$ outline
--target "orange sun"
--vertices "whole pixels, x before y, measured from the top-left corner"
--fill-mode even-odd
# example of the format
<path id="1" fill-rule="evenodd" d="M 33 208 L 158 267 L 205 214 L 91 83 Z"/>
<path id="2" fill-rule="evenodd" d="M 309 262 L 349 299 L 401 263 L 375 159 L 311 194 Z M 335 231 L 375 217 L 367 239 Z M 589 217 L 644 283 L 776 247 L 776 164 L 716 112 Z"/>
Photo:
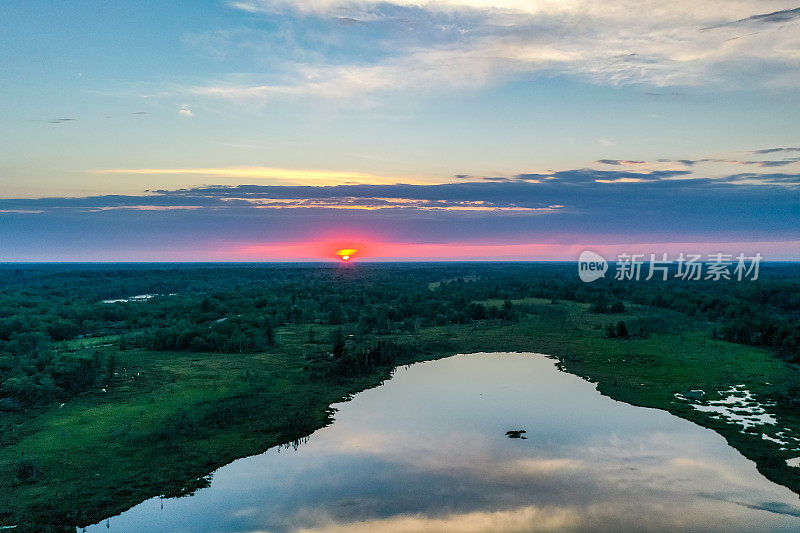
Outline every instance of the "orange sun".
<path id="1" fill-rule="evenodd" d="M 335 252 L 335 255 L 339 257 L 343 261 L 348 261 L 357 253 L 357 249 L 340 249 Z"/>

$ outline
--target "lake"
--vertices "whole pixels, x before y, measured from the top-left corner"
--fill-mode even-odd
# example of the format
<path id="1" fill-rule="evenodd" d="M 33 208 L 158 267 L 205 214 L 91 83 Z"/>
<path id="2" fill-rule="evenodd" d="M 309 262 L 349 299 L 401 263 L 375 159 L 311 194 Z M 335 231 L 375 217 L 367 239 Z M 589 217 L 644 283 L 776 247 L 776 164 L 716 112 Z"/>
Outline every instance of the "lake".
<path id="1" fill-rule="evenodd" d="M 720 435 L 662 411 L 631 406 L 600 395 L 592 384 L 557 369 L 553 360 L 540 354 L 497 353 L 460 355 L 401 368 L 384 385 L 355 395 L 350 401 L 337 404 L 334 424 L 317 431 L 297 447 L 276 447 L 256 456 L 240 459 L 214 472 L 211 485 L 186 498 L 171 499 L 153 498 L 86 531 L 254 532 L 267 531 L 371 532 L 376 531 L 498 532 L 559 531 L 800 531 L 800 500 L 795 493 L 762 477 L 752 463 L 728 445 Z"/>

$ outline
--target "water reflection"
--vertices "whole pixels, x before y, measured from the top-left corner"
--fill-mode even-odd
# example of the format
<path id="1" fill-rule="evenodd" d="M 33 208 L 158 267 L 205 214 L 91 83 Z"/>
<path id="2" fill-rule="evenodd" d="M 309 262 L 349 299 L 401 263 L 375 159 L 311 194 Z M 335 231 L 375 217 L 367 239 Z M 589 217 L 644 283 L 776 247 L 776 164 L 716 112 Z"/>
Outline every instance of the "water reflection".
<path id="1" fill-rule="evenodd" d="M 551 531 L 774 530 L 797 531 L 800 527 L 800 508 L 796 494 L 763 478 L 754 467 L 717 434 L 660 411 L 634 407 L 601 396 L 591 384 L 557 370 L 551 360 L 535 354 L 474 354 L 414 365 L 403 370 L 383 386 L 356 395 L 353 400 L 340 405 L 334 424 L 313 434 L 307 443 L 239 460 L 215 472 L 211 485 L 186 498 L 147 501 L 109 521 L 111 531 L 475 531 Z M 88 530 L 107 530 L 105 522 Z M 527 438 L 509 438 L 514 431 Z"/>

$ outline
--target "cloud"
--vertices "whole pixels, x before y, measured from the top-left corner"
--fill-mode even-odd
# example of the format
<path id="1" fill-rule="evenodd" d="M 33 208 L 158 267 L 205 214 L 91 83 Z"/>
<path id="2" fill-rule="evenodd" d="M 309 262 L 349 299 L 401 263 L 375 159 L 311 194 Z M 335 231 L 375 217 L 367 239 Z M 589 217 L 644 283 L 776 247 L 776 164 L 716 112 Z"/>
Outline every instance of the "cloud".
<path id="1" fill-rule="evenodd" d="M 585 517 L 581 516 L 580 510 L 564 507 L 547 506 L 543 507 L 533 505 L 506 510 L 488 511 L 477 511 L 451 514 L 442 516 L 402 515 L 353 522 L 339 523 L 332 518 L 327 518 L 326 523 L 313 527 L 296 529 L 300 533 L 353 533 L 381 531 L 389 533 L 435 531 L 441 532 L 478 533 L 500 531 L 511 533 L 560 531 L 575 529 L 585 525 Z"/>
<path id="2" fill-rule="evenodd" d="M 254 4 L 249 2 L 244 2 L 232 1 L 228 3 L 231 7 L 252 13 L 256 13 L 262 10 L 258 6 Z"/>
<path id="3" fill-rule="evenodd" d="M 761 161 L 746 161 L 741 163 L 746 164 L 752 164 L 763 167 L 777 167 L 786 166 L 795 163 L 797 163 L 800 159 L 790 159 L 788 160 L 783 160 Z"/>
<path id="4" fill-rule="evenodd" d="M 784 148 L 779 147 L 775 148 L 771 148 L 756 150 L 751 153 L 758 154 L 766 154 L 780 152 L 800 152 L 800 147 L 788 147 Z"/>
<path id="5" fill-rule="evenodd" d="M 228 99 L 247 100 L 316 95 L 331 98 L 344 98 L 367 93 L 411 90 L 471 89 L 531 75 L 576 77 L 593 83 L 612 85 L 639 84 L 655 87 L 706 86 L 749 89 L 756 85 L 795 86 L 794 74 L 800 67 L 800 34 L 797 17 L 798 8 L 787 9 L 786 1 L 712 0 L 700 4 L 686 0 L 671 2 L 615 0 L 600 3 L 587 0 L 503 0 L 496 2 L 477 0 L 397 0 L 386 2 L 354 0 L 256 1 L 233 1 L 229 6 L 256 16 L 276 17 L 288 24 L 302 24 L 308 17 L 359 23 L 325 26 L 329 34 L 314 49 L 315 61 L 308 61 L 308 52 L 288 54 L 292 57 L 281 69 L 246 73 L 189 88 L 194 94 Z M 761 31 L 743 35 L 738 26 L 747 22 L 763 25 Z M 353 48 L 360 52 L 355 58 L 344 59 L 337 52 Z M 764 24 L 777 21 L 790 27 L 784 32 Z M 776 9 L 768 14 L 759 14 L 766 7 Z M 719 18 L 737 17 L 733 23 Z"/>
<path id="6" fill-rule="evenodd" d="M 786 166 L 800 162 L 800 157 L 794 158 L 775 160 L 764 159 L 758 160 L 748 160 L 719 158 L 685 159 L 658 159 L 657 161 L 663 163 L 679 163 L 686 166 L 694 166 L 702 163 L 706 163 L 730 165 L 751 165 L 765 168 Z M 750 152 L 756 154 L 767 154 L 784 151 L 792 151 L 792 149 L 769 149 Z"/>
<path id="7" fill-rule="evenodd" d="M 726 23 L 710 27 L 705 29 L 713 29 L 733 25 L 753 23 L 778 23 L 790 21 L 800 17 L 800 8 L 795 8 L 791 9 L 786 9 L 769 13 L 754 15 Z"/>
<path id="8" fill-rule="evenodd" d="M 72 122 L 78 120 L 74 118 L 54 118 L 52 119 L 31 119 L 30 122 L 41 122 L 53 124 L 61 124 L 67 122 Z"/>
<path id="9" fill-rule="evenodd" d="M 668 205 L 678 197 L 710 199 L 716 195 L 729 201 L 740 200 L 750 202 L 759 197 L 761 206 L 774 195 L 790 199 L 785 190 L 800 184 L 800 173 L 754 172 L 737 172 L 714 177 L 698 177 L 689 170 L 605 170 L 590 168 L 483 177 L 457 176 L 458 181 L 446 183 L 403 182 L 399 179 L 347 172 L 246 167 L 226 168 L 134 169 L 106 169 L 95 172 L 110 174 L 190 174 L 211 178 L 215 177 L 266 178 L 285 182 L 271 185 L 213 185 L 173 190 L 167 189 L 150 191 L 142 195 L 111 195 L 77 198 L 0 199 L 0 209 L 8 211 L 57 210 L 107 211 L 117 209 L 231 209 L 285 210 L 290 209 L 443 211 L 555 213 L 574 210 L 602 210 L 603 206 L 631 203 Z M 663 200 L 651 197 L 659 194 L 671 195 Z"/>
<path id="10" fill-rule="evenodd" d="M 155 190 L 138 195 L 0 199 L 1 236 L 8 235 L 0 260 L 76 260 L 230 259 L 309 258 L 308 247 L 291 244 L 343 239 L 358 242 L 409 243 L 408 248 L 380 245 L 385 257 L 409 257 L 414 248 L 424 257 L 517 259 L 569 253 L 576 245 L 642 243 L 763 243 L 763 250 L 783 258 L 800 258 L 796 228 L 800 227 L 800 172 L 759 171 L 759 164 L 747 170 L 714 174 L 699 166 L 685 165 L 676 170 L 671 162 L 628 167 L 623 164 L 589 168 L 536 171 L 497 176 L 470 176 L 464 173 L 445 183 L 411 183 L 406 180 L 348 173 L 256 167 L 157 169 L 105 169 L 106 174 L 152 174 L 185 173 L 208 179 L 238 176 L 237 180 L 258 177 L 275 180 L 272 184 L 211 185 L 187 188 Z M 700 158 L 685 161 L 734 161 L 701 163 L 736 170 L 738 159 Z"/>
<path id="11" fill-rule="evenodd" d="M 450 48 L 409 50 L 405 55 L 370 65 L 326 65 L 322 66 L 298 65 L 294 73 L 281 83 L 250 84 L 224 83 L 208 86 L 198 86 L 190 89 L 192 94 L 236 100 L 249 100 L 272 99 L 280 97 L 319 96 L 330 98 L 347 98 L 355 95 L 380 91 L 392 91 L 412 89 L 421 90 L 443 87 L 466 89 L 480 87 L 505 74 L 497 65 L 497 57 L 492 55 L 492 50 L 479 47 L 473 50 L 461 49 L 455 46 Z M 537 58 L 532 55 L 526 60 L 531 61 L 547 62 L 555 58 L 548 54 L 559 54 L 542 49 L 536 52 Z"/>
<path id="12" fill-rule="evenodd" d="M 192 118 L 195 116 L 193 112 L 189 106 L 188 105 L 184 105 L 179 109 L 178 113 L 182 116 L 188 118 Z"/>
<path id="13" fill-rule="evenodd" d="M 69 211 L 84 212 L 136 211 L 196 210 L 242 214 L 300 210 L 308 212 L 383 211 L 429 213 L 499 214 L 558 217 L 618 210 L 632 211 L 641 206 L 674 212 L 678 209 L 673 202 L 684 202 L 680 209 L 706 208 L 710 205 L 738 207 L 737 202 L 752 205 L 755 214 L 763 206 L 773 205 L 775 215 L 779 214 L 779 206 L 796 206 L 793 196 L 785 194 L 786 188 L 800 185 L 800 174 L 784 173 L 736 173 L 714 178 L 694 177 L 686 170 L 642 171 L 583 169 L 526 174 L 437 184 L 409 184 L 267 185 L 207 186 L 173 190 L 155 190 L 143 195 L 112 195 L 76 198 L 0 199 L 0 210 L 10 213 L 34 212 L 65 213 Z"/>
<path id="14" fill-rule="evenodd" d="M 601 164 L 618 166 L 619 165 L 634 165 L 645 164 L 647 161 L 635 160 L 629 160 L 607 159 L 600 160 L 595 161 Z"/>
<path id="15" fill-rule="evenodd" d="M 753 183 L 782 184 L 800 184 L 800 173 L 769 173 L 765 174 L 761 173 L 741 173 L 727 176 L 719 180 L 731 183 Z"/>
<path id="16" fill-rule="evenodd" d="M 657 162 L 669 162 L 667 163 L 676 162 L 682 164 L 686 166 L 693 166 L 699 162 L 708 160 L 701 160 L 679 159 L 658 159 Z"/>
<path id="17" fill-rule="evenodd" d="M 681 170 L 658 170 L 637 172 L 631 171 L 611 171 L 586 168 L 581 169 L 552 172 L 548 174 L 533 173 L 518 174 L 509 179 L 540 183 L 544 180 L 558 180 L 570 183 L 619 183 L 650 182 L 689 175 L 691 171 Z"/>

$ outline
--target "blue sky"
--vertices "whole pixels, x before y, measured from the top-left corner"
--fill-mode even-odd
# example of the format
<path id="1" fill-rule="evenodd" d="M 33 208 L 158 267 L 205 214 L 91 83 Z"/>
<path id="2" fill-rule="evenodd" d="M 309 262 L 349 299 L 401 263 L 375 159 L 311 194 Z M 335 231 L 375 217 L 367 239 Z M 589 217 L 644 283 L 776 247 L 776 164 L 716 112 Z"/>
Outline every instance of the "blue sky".
<path id="1" fill-rule="evenodd" d="M 800 204 L 800 90 L 800 8 L 786 1 L 712 0 L 705 2 L 505 0 L 351 1 L 216 0 L 191 2 L 5 2 L 0 9 L 0 260 L 239 259 L 241 250 L 265 250 L 247 259 L 275 259 L 269 246 L 327 240 L 486 245 L 489 259 L 498 245 L 565 245 L 558 257 L 567 258 L 575 245 L 699 243 L 777 247 L 785 258 L 800 258 Z M 258 187 L 242 197 L 242 185 Z M 364 190 L 336 186 L 372 185 Z"/>

